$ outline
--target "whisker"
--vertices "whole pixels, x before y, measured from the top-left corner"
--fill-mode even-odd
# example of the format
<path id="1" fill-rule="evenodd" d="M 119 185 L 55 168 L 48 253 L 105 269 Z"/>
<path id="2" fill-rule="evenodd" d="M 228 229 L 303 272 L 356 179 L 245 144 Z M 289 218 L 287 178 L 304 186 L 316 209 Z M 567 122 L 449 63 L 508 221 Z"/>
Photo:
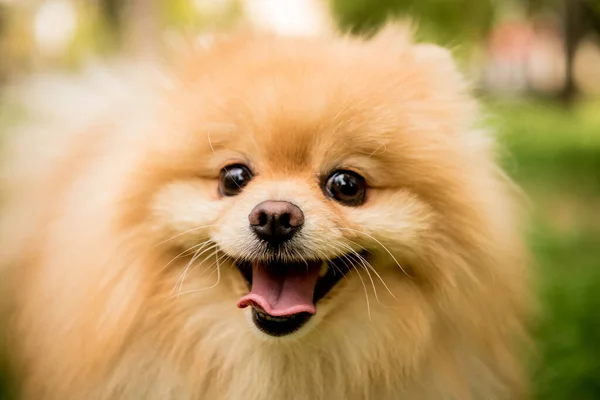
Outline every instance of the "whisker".
<path id="1" fill-rule="evenodd" d="M 378 303 L 381 304 L 378 295 L 373 279 L 368 268 L 362 262 L 362 266 L 367 273 L 368 276 L 371 282 L 375 297 Z M 357 254 L 358 256 L 358 253 L 349 246 L 345 245 L 353 254 Z M 350 260 L 350 262 L 354 264 L 347 254 L 346 254 L 342 257 Z"/>
<path id="2" fill-rule="evenodd" d="M 367 307 L 368 315 L 370 321 L 372 321 L 370 307 L 370 303 L 366 286 L 362 277 L 359 270 L 352 264 L 353 269 L 355 269 L 360 280 L 364 290 Z"/>
<path id="3" fill-rule="evenodd" d="M 201 265 L 203 264 L 209 259 L 213 257 L 218 254 L 220 250 L 219 249 L 215 249 L 216 246 L 215 246 L 211 248 L 215 250 L 214 251 L 206 256 L 205 256 L 203 260 L 199 262 L 192 268 L 188 271 L 188 275 L 190 275 L 197 268 Z M 200 274 L 199 277 L 202 277 L 211 267 L 215 265 L 215 261 L 213 261 L 210 265 L 206 266 L 205 267 Z"/>
<path id="4" fill-rule="evenodd" d="M 201 243 L 195 245 L 187 249 L 180 253 L 169 261 L 159 272 L 161 272 L 164 270 L 176 260 L 183 257 L 187 255 L 195 249 L 199 248 L 197 247 L 202 247 L 211 242 L 211 240 L 208 240 Z"/>
<path id="5" fill-rule="evenodd" d="M 333 263 L 328 263 L 328 266 L 332 266 L 334 268 L 341 274 L 343 278 L 347 280 L 348 278 L 344 272 L 336 265 Z M 326 262 L 329 260 L 329 256 L 328 258 L 323 252 L 319 251 L 320 258 Z M 340 248 L 333 246 L 331 247 L 335 250 L 341 250 Z"/>
<path id="6" fill-rule="evenodd" d="M 182 287 L 186 276 L 187 276 L 187 272 L 191 265 L 203 254 L 215 248 L 218 244 L 214 243 L 212 245 L 207 248 L 203 250 L 202 249 L 198 249 L 194 254 L 194 255 L 184 268 L 177 281 L 175 285 L 179 284 L 179 290 L 180 292 Z M 175 290 L 175 287 L 172 289 Z"/>
<path id="7" fill-rule="evenodd" d="M 374 273 L 384 286 L 388 293 L 395 299 L 396 299 L 396 297 L 391 291 L 383 279 L 377 271 L 368 260 L 359 253 L 353 249 L 351 248 L 353 247 L 349 246 L 348 247 L 359 259 L 364 266 L 367 267 Z M 345 239 L 347 240 L 357 245 L 359 245 L 357 243 L 352 241 L 353 240 Z"/>
<path id="8" fill-rule="evenodd" d="M 215 256 L 215 260 L 211 264 L 204 268 L 200 275 L 199 274 L 200 277 L 204 275 L 209 269 L 212 269 L 210 273 L 207 277 L 208 278 L 209 278 L 213 275 L 216 270 L 213 266 L 219 266 L 219 261 L 222 257 L 223 258 L 227 256 L 223 254 L 219 255 L 220 250 L 218 248 L 203 260 L 203 262 L 207 259 L 211 257 Z M 189 272 L 192 273 L 193 269 Z M 199 265 L 202 264 L 202 263 L 199 263 Z M 196 268 L 195 266 L 194 269 Z"/>
<path id="9" fill-rule="evenodd" d="M 205 262 L 208 258 L 212 257 L 216 254 L 217 254 L 218 250 L 215 250 L 204 258 L 203 260 L 195 265 L 190 272 L 191 272 L 200 265 Z M 176 296 L 174 297 L 179 297 L 182 293 L 186 293 L 182 291 L 183 284 L 184 282 L 185 276 L 183 276 L 179 281 L 178 279 L 179 287 L 178 292 Z M 209 265 L 206 266 L 203 270 L 200 276 L 204 275 L 204 273 L 210 269 L 215 265 L 215 261 Z M 186 276 L 190 274 L 188 272 L 188 274 Z"/>
<path id="10" fill-rule="evenodd" d="M 213 154 L 215 154 L 215 150 L 212 143 L 210 136 L 210 132 L 207 132 L 207 137 L 209 145 Z"/>
<path id="11" fill-rule="evenodd" d="M 210 227 L 215 227 L 220 225 L 212 224 L 208 224 L 210 225 L 205 225 L 196 227 L 180 233 L 173 236 L 163 241 L 156 244 L 155 247 L 163 244 L 183 235 L 202 229 Z"/>
<path id="12" fill-rule="evenodd" d="M 217 280 L 214 284 L 209 287 L 202 288 L 189 290 L 187 291 L 180 292 L 177 297 L 180 295 L 188 294 L 212 289 L 217 286 L 220 282 L 221 277 L 220 270 L 219 260 L 226 255 L 222 255 L 224 256 L 217 256 L 216 262 L 217 266 L 216 265 L 217 276 Z M 213 272 L 214 274 L 214 269 Z"/>
<path id="13" fill-rule="evenodd" d="M 377 239 L 371 235 L 365 232 L 350 228 L 338 228 L 341 230 L 348 230 L 367 236 L 378 244 L 389 254 L 396 264 L 402 271 L 406 276 L 410 277 L 410 276 L 404 269 L 397 260 L 390 250 Z"/>
<path id="14" fill-rule="evenodd" d="M 359 270 L 354 264 L 351 259 L 348 258 L 346 254 L 340 258 L 340 259 L 350 271 L 351 269 L 355 270 L 360 280 L 364 290 L 369 320 L 373 320 L 371 318 L 370 303 L 365 283 L 361 275 Z M 342 246 L 336 245 L 338 246 L 331 246 L 336 248 L 339 250 L 343 250 Z M 341 275 L 345 276 L 344 274 Z M 347 263 L 349 262 L 350 264 Z"/>

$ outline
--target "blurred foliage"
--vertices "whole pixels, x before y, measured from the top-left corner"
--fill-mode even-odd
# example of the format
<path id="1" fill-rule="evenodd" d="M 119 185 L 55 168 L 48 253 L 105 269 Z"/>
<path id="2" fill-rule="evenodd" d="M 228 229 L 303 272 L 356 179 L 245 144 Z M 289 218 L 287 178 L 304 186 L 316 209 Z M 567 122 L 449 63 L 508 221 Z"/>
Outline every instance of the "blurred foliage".
<path id="1" fill-rule="evenodd" d="M 0 82 L 3 74 L 18 74 L 25 73 L 41 65 L 48 66 L 59 66 L 68 68 L 77 66 L 83 57 L 92 54 L 105 54 L 117 46 L 118 40 L 115 33 L 107 23 L 100 11 L 92 2 L 75 2 L 74 4 L 78 19 L 76 30 L 66 49 L 58 55 L 45 56 L 40 53 L 33 34 L 33 28 L 36 8 L 28 4 L 18 7 L 8 7 L 3 9 L 5 23 L 3 27 L 3 34 L 0 38 Z"/>
<path id="2" fill-rule="evenodd" d="M 528 189 L 538 189 L 560 191 L 581 195 L 582 198 L 600 193 L 600 124 L 600 101 L 589 101 L 580 103 L 576 109 L 569 110 L 551 102 L 532 102 L 522 101 L 514 103 L 495 104 L 493 110 L 497 120 L 498 129 L 512 154 L 516 158 L 515 165 L 508 166 L 518 179 L 527 179 Z"/>
<path id="3" fill-rule="evenodd" d="M 583 103 L 570 112 L 552 103 L 524 102 L 491 105 L 490 109 L 495 116 L 492 120 L 502 134 L 501 138 L 508 151 L 507 168 L 531 197 L 533 222 L 530 233 L 530 244 L 536 256 L 536 279 L 538 292 L 542 305 L 542 315 L 535 329 L 535 342 L 540 358 L 533 369 L 534 389 L 538 400 L 570 399 L 585 400 L 600 399 L 600 327 L 600 229 L 600 118 L 598 102 Z"/>
<path id="4" fill-rule="evenodd" d="M 542 10 L 549 9 L 558 10 L 564 8 L 565 2 L 568 1 L 581 1 L 587 4 L 593 9 L 600 11 L 600 0 L 528 0 L 524 2 L 530 10 Z"/>
<path id="5" fill-rule="evenodd" d="M 156 0 L 147 4 L 126 0 L 69 1 L 76 11 L 76 31 L 64 50 L 57 54 L 45 54 L 36 41 L 33 27 L 35 23 L 36 14 L 44 2 L 40 0 L 32 0 L 27 2 L 4 5 L 0 2 L 0 84 L 8 76 L 46 68 L 76 68 L 92 56 L 105 56 L 128 47 L 133 22 L 151 18 L 158 31 L 156 37 L 148 37 L 143 40 L 150 43 L 160 41 L 163 33 L 175 32 L 190 36 L 204 31 L 225 29 L 237 22 L 242 13 L 240 0 L 221 1 L 219 7 L 214 0 Z"/>
<path id="6" fill-rule="evenodd" d="M 190 0 L 164 0 L 159 3 L 160 10 L 160 14 L 163 18 L 162 23 L 169 27 L 177 27 L 177 29 L 193 29 L 200 30 L 208 28 L 215 29 L 229 26 L 242 12 L 239 1 L 232 1 L 228 3 L 216 13 L 204 11 L 195 7 Z"/>
<path id="7" fill-rule="evenodd" d="M 478 42 L 491 27 L 493 21 L 495 8 L 492 0 L 430 0 L 426 1 L 416 0 L 331 0 L 331 7 L 335 18 L 342 29 L 361 34 L 370 33 L 388 20 L 408 17 L 417 23 L 421 39 L 433 41 L 451 47 L 470 45 Z"/>

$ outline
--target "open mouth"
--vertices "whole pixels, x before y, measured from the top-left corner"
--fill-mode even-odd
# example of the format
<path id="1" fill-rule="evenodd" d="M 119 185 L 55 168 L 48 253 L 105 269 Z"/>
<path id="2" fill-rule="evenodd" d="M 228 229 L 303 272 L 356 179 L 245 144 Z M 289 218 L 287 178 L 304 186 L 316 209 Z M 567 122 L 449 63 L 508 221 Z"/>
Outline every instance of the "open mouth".
<path id="1" fill-rule="evenodd" d="M 316 312 L 316 305 L 345 275 L 365 254 L 351 254 L 329 260 L 320 260 L 294 263 L 278 262 L 267 263 L 261 262 L 238 262 L 237 265 L 248 284 L 250 291 L 238 301 L 238 308 L 252 307 L 252 319 L 258 329 L 271 336 L 284 336 L 299 330 Z"/>

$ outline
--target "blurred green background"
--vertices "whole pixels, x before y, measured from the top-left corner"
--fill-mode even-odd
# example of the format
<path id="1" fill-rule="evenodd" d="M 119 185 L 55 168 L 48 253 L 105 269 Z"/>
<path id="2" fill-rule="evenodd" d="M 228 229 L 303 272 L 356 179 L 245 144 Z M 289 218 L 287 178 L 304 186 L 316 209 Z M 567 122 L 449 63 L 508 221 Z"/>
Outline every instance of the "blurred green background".
<path id="1" fill-rule="evenodd" d="M 600 0 L 226 0 L 0 0 L 0 87 L 23 74 L 50 69 L 78 69 L 90 57 L 109 56 L 121 52 L 152 57 L 160 53 L 160 43 L 175 41 L 182 32 L 203 39 L 216 30 L 227 29 L 241 23 L 249 23 L 260 29 L 275 30 L 284 34 L 317 35 L 324 30 L 340 28 L 358 34 L 369 34 L 387 19 L 410 16 L 418 22 L 420 38 L 450 47 L 473 82 L 477 93 L 487 108 L 490 123 L 496 127 L 504 150 L 503 157 L 507 170 L 521 184 L 532 200 L 529 240 L 536 256 L 537 290 L 542 302 L 542 315 L 535 325 L 535 340 L 540 358 L 531 364 L 536 399 L 600 399 Z M 6 118 L 0 122 L 0 128 L 15 117 L 1 107 Z"/>

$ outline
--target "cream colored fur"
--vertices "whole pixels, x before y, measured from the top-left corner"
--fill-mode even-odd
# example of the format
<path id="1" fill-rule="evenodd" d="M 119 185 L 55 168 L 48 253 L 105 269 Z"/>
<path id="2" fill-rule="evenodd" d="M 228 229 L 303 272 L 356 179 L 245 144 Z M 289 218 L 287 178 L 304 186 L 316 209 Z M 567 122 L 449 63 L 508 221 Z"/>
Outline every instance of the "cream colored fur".
<path id="1" fill-rule="evenodd" d="M 414 44 L 405 32 L 388 27 L 369 41 L 346 37 L 291 39 L 247 34 L 216 40 L 210 49 L 193 50 L 163 69 L 114 68 L 93 70 L 79 79 L 42 79 L 28 91 L 20 90 L 33 122 L 8 133 L 2 180 L 4 206 L 0 234 L 9 355 L 23 399 L 269 400 L 294 399 L 461 399 L 521 399 L 528 394 L 523 365 L 527 308 L 526 253 L 522 245 L 518 215 L 510 184 L 496 165 L 492 139 L 481 130 L 479 110 L 447 51 L 432 45 Z M 303 208 L 307 224 L 296 241 L 306 256 L 333 257 L 361 247 L 371 250 L 373 271 L 360 264 L 317 304 L 317 315 L 297 333 L 277 340 L 258 332 L 235 303 L 247 290 L 231 259 L 245 255 L 254 244 L 247 225 L 247 214 L 260 200 L 288 199 Z M 369 186 L 367 202 L 361 207 L 345 207 L 323 197 L 317 178 L 341 166 L 364 174 Z M 219 169 L 234 162 L 247 162 L 258 174 L 239 196 L 221 199 L 216 191 Z M 180 252 L 203 243 L 205 252 L 193 262 Z"/>

